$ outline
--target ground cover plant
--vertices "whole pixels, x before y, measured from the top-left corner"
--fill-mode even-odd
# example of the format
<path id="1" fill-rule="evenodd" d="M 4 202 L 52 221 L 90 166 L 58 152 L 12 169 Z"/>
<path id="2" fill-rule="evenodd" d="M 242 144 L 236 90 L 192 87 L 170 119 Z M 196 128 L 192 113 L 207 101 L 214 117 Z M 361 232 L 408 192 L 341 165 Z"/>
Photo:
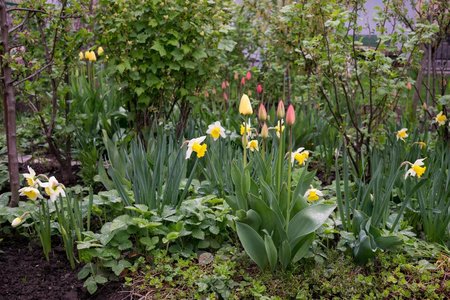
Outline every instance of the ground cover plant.
<path id="1" fill-rule="evenodd" d="M 448 118 L 449 80 L 443 53 L 449 36 L 450 18 L 447 1 L 383 1 L 371 11 L 369 24 L 361 25 L 360 18 L 368 10 L 365 1 L 195 1 L 125 0 L 103 1 L 23 1 L 18 5 L 0 0 L 2 90 L 4 112 L 0 132 L 0 297 L 25 299 L 48 298 L 53 290 L 60 299 L 199 299 L 386 299 L 446 299 L 450 297 L 450 123 Z"/>

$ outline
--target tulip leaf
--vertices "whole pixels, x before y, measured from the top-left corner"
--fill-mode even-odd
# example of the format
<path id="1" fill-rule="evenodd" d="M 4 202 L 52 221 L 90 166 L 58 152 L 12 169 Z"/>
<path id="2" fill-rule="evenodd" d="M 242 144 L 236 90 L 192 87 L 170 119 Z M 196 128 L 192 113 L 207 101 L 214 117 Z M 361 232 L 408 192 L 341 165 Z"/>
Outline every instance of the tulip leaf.
<path id="1" fill-rule="evenodd" d="M 291 242 L 312 232 L 316 230 L 326 221 L 329 216 L 333 211 L 337 205 L 331 204 L 317 204 L 304 209 L 295 215 L 292 219 L 288 226 L 288 238 Z"/>
<path id="2" fill-rule="evenodd" d="M 238 236 L 245 250 L 250 257 L 261 269 L 265 269 L 266 261 L 267 257 L 266 256 L 265 243 L 261 237 L 253 228 L 246 224 L 240 222 L 236 222 L 236 228 Z"/>
<path id="3" fill-rule="evenodd" d="M 266 235 L 264 239 L 265 248 L 267 255 L 268 260 L 271 272 L 272 270 L 272 273 L 275 269 L 277 263 L 277 259 L 278 255 L 277 250 L 273 241 L 272 237 L 268 235 Z"/>
<path id="4" fill-rule="evenodd" d="M 291 250 L 290 243 L 286 240 L 285 239 L 281 245 L 279 259 L 282 266 L 285 271 L 286 269 L 289 264 L 291 260 Z"/>

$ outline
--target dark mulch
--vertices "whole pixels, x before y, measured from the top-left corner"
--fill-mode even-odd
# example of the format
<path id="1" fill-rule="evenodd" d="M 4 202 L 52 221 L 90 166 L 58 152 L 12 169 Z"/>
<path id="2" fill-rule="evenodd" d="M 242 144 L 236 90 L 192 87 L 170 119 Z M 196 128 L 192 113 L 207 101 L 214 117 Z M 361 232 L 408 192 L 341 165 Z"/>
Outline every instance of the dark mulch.
<path id="1" fill-rule="evenodd" d="M 0 249 L 5 253 L 0 253 L 0 300 L 22 299 L 27 300 L 36 300 L 43 299 L 50 300 L 57 299 L 72 300 L 85 299 L 118 300 L 127 298 L 127 292 L 122 291 L 122 284 L 119 282 L 110 282 L 100 288 L 94 295 L 90 295 L 83 286 L 83 281 L 77 280 L 77 274 L 83 265 L 78 265 L 76 270 L 72 270 L 66 256 L 64 249 L 60 246 L 53 247 L 50 257 L 50 262 L 47 262 L 40 246 L 38 243 L 30 243 L 27 238 L 18 236 L 11 238 L 6 237 L 0 244 Z"/>

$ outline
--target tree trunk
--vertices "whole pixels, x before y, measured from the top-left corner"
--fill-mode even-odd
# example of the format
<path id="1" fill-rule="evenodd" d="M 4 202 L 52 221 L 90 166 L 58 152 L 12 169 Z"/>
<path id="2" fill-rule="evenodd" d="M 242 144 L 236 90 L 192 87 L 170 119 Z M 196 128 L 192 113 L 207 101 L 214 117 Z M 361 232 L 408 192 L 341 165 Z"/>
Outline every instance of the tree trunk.
<path id="1" fill-rule="evenodd" d="M 8 168 L 10 180 L 11 198 L 8 206 L 14 207 L 18 205 L 19 199 L 19 193 L 18 191 L 20 187 L 19 172 L 18 156 L 16 138 L 16 106 L 14 94 L 14 90 L 12 76 L 12 70 L 9 64 L 10 55 L 9 50 L 9 28 L 5 0 L 0 0 L 0 27 L 2 43 L 2 50 L 0 53 L 1 72 L 2 76 L 1 80 L 4 109 L 5 126 L 7 142 Z"/>

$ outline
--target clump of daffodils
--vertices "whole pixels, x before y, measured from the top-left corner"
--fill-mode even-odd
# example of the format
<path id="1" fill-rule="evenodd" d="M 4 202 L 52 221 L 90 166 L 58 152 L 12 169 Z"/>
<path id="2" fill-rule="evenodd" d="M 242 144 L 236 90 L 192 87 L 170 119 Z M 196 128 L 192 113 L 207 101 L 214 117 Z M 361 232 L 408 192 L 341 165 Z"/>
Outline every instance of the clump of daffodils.
<path id="1" fill-rule="evenodd" d="M 53 203 L 57 198 L 60 194 L 63 198 L 66 196 L 65 192 L 65 188 L 63 184 L 59 183 L 55 177 L 53 176 L 49 178 L 45 175 L 42 174 L 36 175 L 36 173 L 29 165 L 28 168 L 29 173 L 24 173 L 23 175 L 27 181 L 28 186 L 24 187 L 19 190 L 21 196 L 25 196 L 32 200 L 42 199 L 43 197 L 39 189 L 39 188 L 44 188 L 46 193 L 50 198 Z M 38 177 L 45 179 L 48 182 L 42 182 Z"/>
<path id="2" fill-rule="evenodd" d="M 423 161 L 427 158 L 422 158 L 424 159 L 417 159 L 413 164 L 407 161 L 403 162 L 402 165 L 402 166 L 407 164 L 411 166 L 411 168 L 407 171 L 405 175 L 405 179 L 409 176 L 413 177 L 416 176 L 419 178 L 425 173 L 426 169 L 426 168 Z"/>

